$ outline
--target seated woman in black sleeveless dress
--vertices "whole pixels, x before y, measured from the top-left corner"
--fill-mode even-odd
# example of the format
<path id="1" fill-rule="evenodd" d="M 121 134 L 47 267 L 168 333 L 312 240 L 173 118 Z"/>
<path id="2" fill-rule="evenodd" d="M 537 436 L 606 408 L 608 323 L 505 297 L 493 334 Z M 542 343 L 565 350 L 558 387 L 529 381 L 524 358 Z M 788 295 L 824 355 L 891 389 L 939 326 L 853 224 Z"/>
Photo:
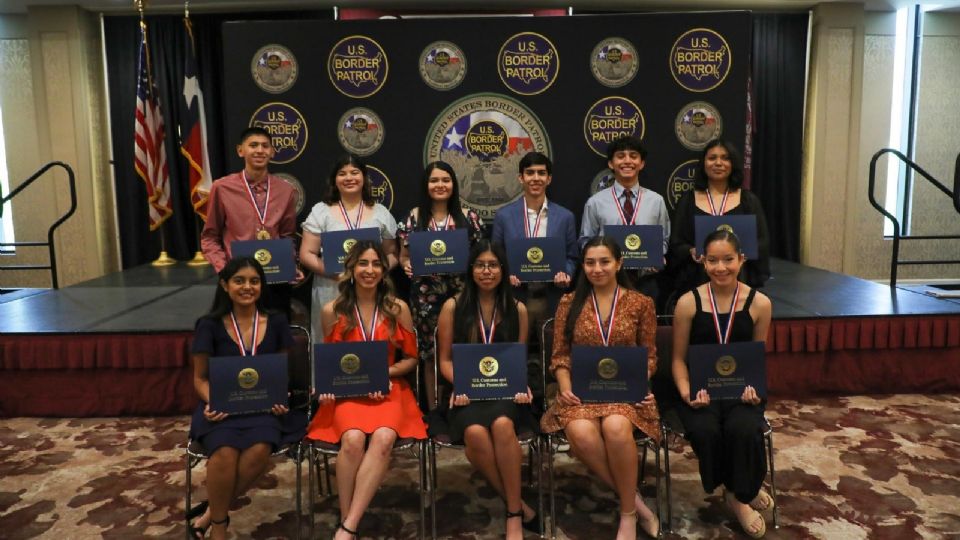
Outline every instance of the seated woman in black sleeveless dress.
<path id="1" fill-rule="evenodd" d="M 285 314 L 264 311 L 261 293 L 266 282 L 263 269 L 252 257 L 238 257 L 229 261 L 221 271 L 213 305 L 209 313 L 197 321 L 192 350 L 195 388 L 201 401 L 193 415 L 189 439 L 199 441 L 208 455 L 206 480 L 208 500 L 191 509 L 190 516 L 197 515 L 197 519 L 188 525 L 191 537 L 202 539 L 209 527 L 213 539 L 226 539 L 229 522 L 228 510 L 232 503 L 246 492 L 266 470 L 271 453 L 283 445 L 299 441 L 305 433 L 306 417 L 302 411 L 289 411 L 285 405 L 273 405 L 271 413 L 236 415 L 211 410 L 209 404 L 210 391 L 208 361 L 210 357 L 265 354 L 284 352 L 294 343 Z"/>
<path id="2" fill-rule="evenodd" d="M 678 410 L 685 431 L 698 460 L 703 489 L 708 493 L 723 485 L 726 504 L 747 534 L 755 538 L 761 538 L 767 529 L 761 512 L 772 507 L 772 498 L 761 489 L 766 467 L 761 428 L 765 402 L 751 385 L 746 386 L 739 401 L 712 401 L 706 389 L 692 389 L 686 359 L 688 345 L 745 341 L 765 341 L 771 318 L 771 304 L 768 297 L 737 279 L 745 259 L 741 251 L 739 239 L 730 231 L 718 230 L 709 235 L 704 242 L 704 266 L 710 281 L 683 295 L 678 301 L 674 316 L 672 372 L 679 393 L 683 401 Z"/>
<path id="3" fill-rule="evenodd" d="M 522 539 L 522 527 L 539 533 L 539 521 L 535 513 L 520 497 L 522 453 L 517 434 L 522 432 L 535 433 L 538 425 L 530 406 L 532 396 L 528 387 L 527 393 L 518 393 L 512 401 L 470 401 L 465 394 L 452 395 L 431 415 L 430 435 L 445 431 L 452 442 L 463 442 L 467 459 L 481 472 L 506 503 L 506 538 Z M 452 343 L 526 342 L 528 333 L 526 307 L 512 296 L 506 257 L 502 247 L 483 239 L 472 247 L 468 261 L 469 276 L 461 293 L 445 302 L 438 318 L 437 347 L 441 377 L 449 382 L 453 382 Z"/>

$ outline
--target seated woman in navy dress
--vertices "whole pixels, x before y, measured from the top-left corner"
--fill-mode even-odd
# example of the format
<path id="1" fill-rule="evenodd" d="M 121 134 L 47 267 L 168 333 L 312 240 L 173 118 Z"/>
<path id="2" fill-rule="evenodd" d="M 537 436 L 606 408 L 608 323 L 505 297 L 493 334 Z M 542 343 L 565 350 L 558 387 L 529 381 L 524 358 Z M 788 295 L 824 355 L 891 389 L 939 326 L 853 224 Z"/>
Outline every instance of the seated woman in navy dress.
<path id="1" fill-rule="evenodd" d="M 238 257 L 229 261 L 222 270 L 211 311 L 197 321 L 192 350 L 195 389 L 201 401 L 193 415 L 189 439 L 199 441 L 208 457 L 206 479 L 208 500 L 191 509 L 190 516 L 200 516 L 189 525 L 191 537 L 203 538 L 209 527 L 212 539 L 227 538 L 228 512 L 232 503 L 246 492 L 265 471 L 271 453 L 285 444 L 299 441 L 305 433 L 306 417 L 301 411 L 289 411 L 285 405 L 275 404 L 270 413 L 241 415 L 232 415 L 209 409 L 210 388 L 208 364 L 209 357 L 266 354 L 284 352 L 294 343 L 284 314 L 264 312 L 261 294 L 265 283 L 264 271 L 258 262 L 250 257 Z"/>

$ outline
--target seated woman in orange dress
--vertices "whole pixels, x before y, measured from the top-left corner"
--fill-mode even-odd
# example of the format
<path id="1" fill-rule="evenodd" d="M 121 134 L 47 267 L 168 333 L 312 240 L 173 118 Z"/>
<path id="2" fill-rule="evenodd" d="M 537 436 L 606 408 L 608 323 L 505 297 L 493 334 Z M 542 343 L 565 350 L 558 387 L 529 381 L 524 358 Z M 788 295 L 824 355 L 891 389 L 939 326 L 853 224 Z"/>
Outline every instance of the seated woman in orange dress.
<path id="1" fill-rule="evenodd" d="M 617 540 L 635 540 L 638 521 L 646 534 L 655 539 L 659 534 L 658 518 L 646 505 L 636 490 L 638 475 L 638 457 L 634 434 L 636 428 L 656 440 L 660 439 L 659 416 L 651 393 L 640 403 L 607 403 L 585 404 L 572 392 L 571 371 L 571 345 L 612 346 L 643 346 L 647 348 L 647 376 L 651 377 L 656 368 L 656 314 L 652 299 L 628 288 L 627 281 L 621 269 L 623 263 L 620 248 L 611 237 L 592 238 L 583 248 L 581 273 L 575 291 L 562 297 L 556 314 L 554 348 L 550 369 L 554 372 L 559 386 L 557 400 L 546 412 L 540 421 L 543 432 L 564 431 L 573 454 L 607 485 L 615 490 L 620 500 L 620 519 Z"/>
<path id="2" fill-rule="evenodd" d="M 388 264 L 386 255 L 379 245 L 369 241 L 360 241 L 350 250 L 344 263 L 345 268 L 339 282 L 339 296 L 322 307 L 321 322 L 327 344 L 344 341 L 388 340 L 389 373 L 391 386 L 388 394 L 375 393 L 363 398 L 351 398 L 336 400 L 332 394 L 319 395 L 321 406 L 310 423 L 307 438 L 341 445 L 335 464 L 341 517 L 334 539 L 341 540 L 356 536 L 359 523 L 386 472 L 396 438 L 426 439 L 426 428 L 414 394 L 404 377 L 416 368 L 417 360 L 417 344 L 410 312 L 407 304 L 395 297 L 391 283 L 385 274 Z"/>

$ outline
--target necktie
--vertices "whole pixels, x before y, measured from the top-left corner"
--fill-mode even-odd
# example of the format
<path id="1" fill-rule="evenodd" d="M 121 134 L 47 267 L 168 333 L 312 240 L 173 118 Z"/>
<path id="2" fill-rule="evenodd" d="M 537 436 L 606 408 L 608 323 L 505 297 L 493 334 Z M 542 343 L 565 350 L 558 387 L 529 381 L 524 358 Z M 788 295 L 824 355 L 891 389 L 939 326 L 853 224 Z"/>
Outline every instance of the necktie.
<path id="1" fill-rule="evenodd" d="M 623 206 L 623 211 L 628 220 L 633 216 L 634 210 L 634 205 L 632 199 L 633 195 L 631 190 L 624 190 L 623 194 L 625 200 Z"/>

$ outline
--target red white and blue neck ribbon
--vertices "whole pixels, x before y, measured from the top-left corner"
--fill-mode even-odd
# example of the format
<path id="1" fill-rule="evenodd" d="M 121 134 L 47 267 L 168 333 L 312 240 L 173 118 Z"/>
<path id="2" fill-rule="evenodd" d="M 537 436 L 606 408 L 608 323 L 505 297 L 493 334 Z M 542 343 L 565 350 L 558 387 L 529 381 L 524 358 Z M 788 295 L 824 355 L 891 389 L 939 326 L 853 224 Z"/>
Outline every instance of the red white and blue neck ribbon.
<path id="1" fill-rule="evenodd" d="M 436 220 L 431 216 L 431 229 L 435 231 L 446 230 L 450 227 L 452 221 L 450 212 L 443 221 L 442 224 L 438 224 Z"/>
<path id="2" fill-rule="evenodd" d="M 253 319 L 251 340 L 250 355 L 255 356 L 257 352 L 259 328 L 259 312 L 255 309 Z M 231 311 L 230 315 L 239 348 L 242 356 L 246 356 L 248 350 L 243 340 L 242 334 L 237 320 L 235 314 Z"/>
<path id="3" fill-rule="evenodd" d="M 611 188 L 611 193 L 621 220 L 622 224 L 627 225 L 633 225 L 634 223 L 640 207 L 640 202 L 642 198 L 642 193 L 638 194 L 632 214 L 628 220 L 625 214 L 616 192 L 615 186 Z M 631 191 L 627 188 L 623 188 L 625 192 Z"/>
<path id="4" fill-rule="evenodd" d="M 339 207 L 344 221 L 348 228 L 348 229 L 353 230 L 358 229 L 360 224 L 362 220 L 363 209 L 364 205 L 362 202 L 358 205 L 358 209 L 357 216 L 355 222 L 351 222 L 346 209 L 343 204 L 342 201 L 338 201 Z"/>
<path id="5" fill-rule="evenodd" d="M 616 310 L 620 294 L 620 288 L 618 284 L 615 290 L 611 306 L 610 312 L 606 328 L 602 325 L 602 319 L 600 312 L 599 303 L 595 291 L 591 292 L 597 325 L 600 332 L 602 341 L 604 346 L 608 346 L 614 322 Z"/>
<path id="6" fill-rule="evenodd" d="M 488 344 L 493 343 L 494 334 L 496 326 L 497 306 L 498 305 L 494 304 L 491 320 L 489 327 L 484 322 L 482 310 L 478 301 L 478 323 L 480 330 L 481 338 L 484 344 Z"/>
<path id="7" fill-rule="evenodd" d="M 708 285 L 709 298 L 711 306 L 712 316 L 716 333 L 720 344 L 725 344 L 729 343 L 731 333 L 735 316 L 737 304 L 740 292 L 740 283 L 738 280 L 733 296 L 729 312 L 729 318 L 725 329 L 721 329 L 719 321 L 719 315 L 717 309 L 717 304 L 714 292 L 710 283 Z"/>
<path id="8" fill-rule="evenodd" d="M 379 315 L 379 306 L 376 306 L 374 310 L 372 320 L 368 330 L 365 326 L 359 307 L 355 305 L 355 314 L 357 322 L 361 332 L 362 340 L 365 341 L 373 341 L 375 330 Z"/>
<path id="9" fill-rule="evenodd" d="M 729 194 L 730 193 L 729 188 L 725 190 L 722 198 L 719 213 L 713 201 L 713 197 L 708 188 L 707 193 L 708 203 L 711 210 L 711 215 L 716 216 L 724 215 L 727 202 Z"/>
<path id="10" fill-rule="evenodd" d="M 530 238 L 534 238 L 538 237 L 539 229 L 544 208 L 542 204 L 540 210 L 537 212 L 537 216 L 532 232 L 529 221 L 529 210 L 527 206 L 526 200 L 524 197 L 524 224 L 526 237 Z"/>
<path id="11" fill-rule="evenodd" d="M 266 178 L 266 196 L 263 211 L 261 212 L 249 183 L 245 170 L 243 170 L 242 175 L 244 182 L 244 186 L 247 192 L 258 218 L 260 225 L 260 230 L 265 230 L 265 225 L 270 199 L 270 191 L 271 187 L 269 174 Z"/>

